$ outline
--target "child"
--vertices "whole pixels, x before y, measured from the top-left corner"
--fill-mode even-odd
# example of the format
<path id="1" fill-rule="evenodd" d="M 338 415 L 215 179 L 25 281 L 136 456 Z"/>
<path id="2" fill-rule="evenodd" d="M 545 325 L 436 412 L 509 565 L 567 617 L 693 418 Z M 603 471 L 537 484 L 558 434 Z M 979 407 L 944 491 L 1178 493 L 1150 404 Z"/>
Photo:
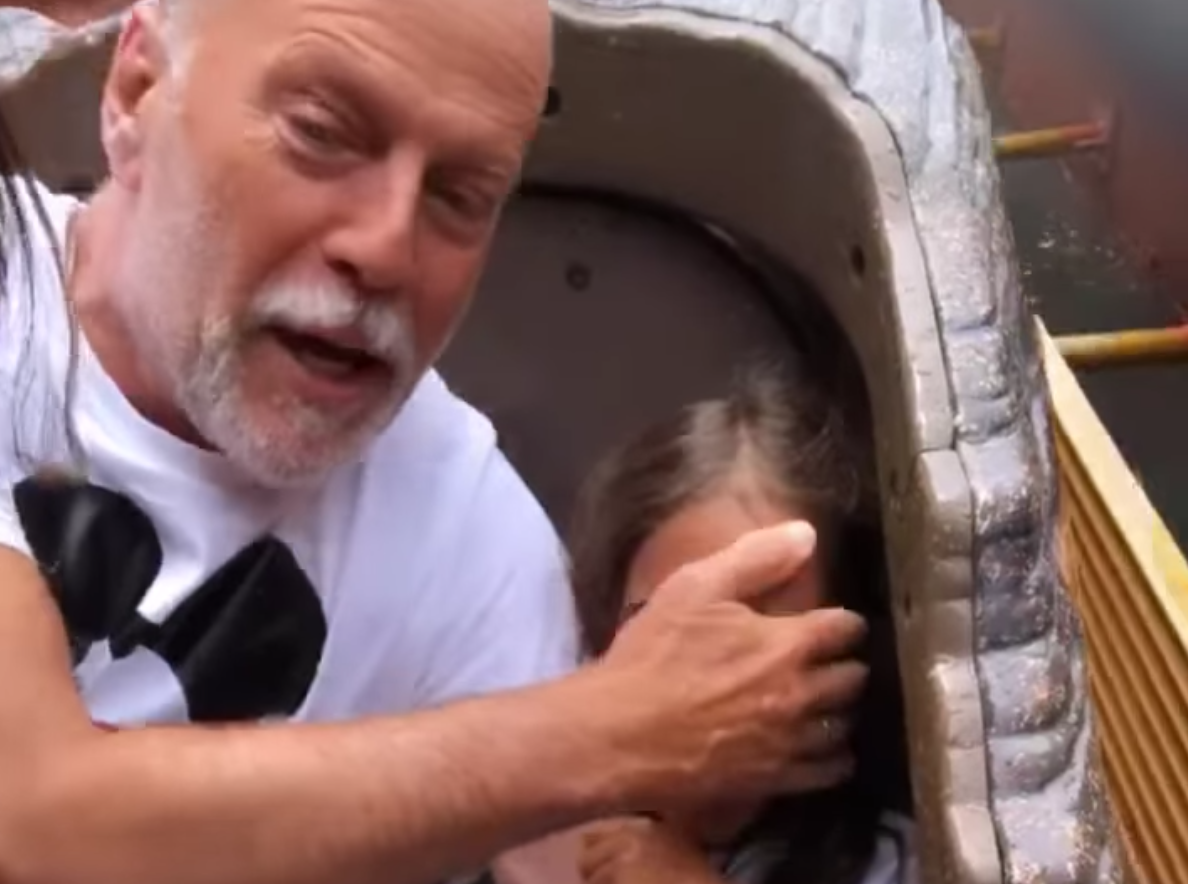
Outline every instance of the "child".
<path id="1" fill-rule="evenodd" d="M 783 384 L 769 375 L 751 374 L 729 398 L 694 404 L 610 456 L 595 472 L 580 497 L 571 542 L 576 602 L 587 652 L 596 656 L 606 651 L 622 621 L 646 602 L 649 592 L 678 567 L 724 548 L 748 530 L 797 518 L 812 522 L 820 538 L 814 559 L 791 585 L 775 590 L 764 604 L 768 613 L 794 613 L 831 603 L 869 614 L 881 577 L 881 539 L 872 505 L 868 467 L 844 425 L 840 410 L 802 384 Z M 885 811 L 890 803 L 878 785 L 887 767 L 874 753 L 887 728 L 871 739 L 871 716 L 858 714 L 854 723 L 855 776 L 845 785 L 824 793 L 789 796 L 759 807 L 668 808 L 659 820 L 617 821 L 593 827 L 585 842 L 582 873 L 590 884 L 909 884 L 915 879 L 910 823 Z M 877 689 L 877 671 L 873 676 L 868 696 Z"/>

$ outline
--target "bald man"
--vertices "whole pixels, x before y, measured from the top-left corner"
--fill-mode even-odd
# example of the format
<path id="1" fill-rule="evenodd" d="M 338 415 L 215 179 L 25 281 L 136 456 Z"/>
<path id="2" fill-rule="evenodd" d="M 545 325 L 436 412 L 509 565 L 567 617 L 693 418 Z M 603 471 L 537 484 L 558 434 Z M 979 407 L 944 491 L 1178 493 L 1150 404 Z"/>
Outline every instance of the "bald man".
<path id="1" fill-rule="evenodd" d="M 0 443 L 0 880 L 8 884 L 305 884 L 437 881 L 477 869 L 509 848 L 600 816 L 649 810 L 671 802 L 829 787 L 849 773 L 849 752 L 819 724 L 855 699 L 865 673 L 848 658 L 863 625 L 844 611 L 776 621 L 753 614 L 747 600 L 791 578 L 812 550 L 812 531 L 802 524 L 765 531 L 669 579 L 604 660 L 573 675 L 577 652 L 562 550 L 542 511 L 500 454 L 489 422 L 452 395 L 431 367 L 462 317 L 539 116 L 550 72 L 550 18 L 543 0 L 179 0 L 136 9 L 123 31 L 103 94 L 101 127 L 111 178 L 88 204 L 28 187 L 19 204 L 36 223 L 22 249 L 10 233 L 0 332 L 0 409 L 10 426 Z"/>

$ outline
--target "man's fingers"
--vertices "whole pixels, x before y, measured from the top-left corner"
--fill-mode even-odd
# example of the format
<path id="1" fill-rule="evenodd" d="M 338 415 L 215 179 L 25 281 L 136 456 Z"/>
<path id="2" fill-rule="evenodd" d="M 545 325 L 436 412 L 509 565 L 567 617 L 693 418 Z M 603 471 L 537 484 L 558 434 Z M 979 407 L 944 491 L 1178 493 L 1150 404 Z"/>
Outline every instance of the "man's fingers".
<path id="1" fill-rule="evenodd" d="M 800 760 L 821 759 L 845 751 L 852 729 L 850 719 L 844 715 L 824 715 L 812 720 L 797 734 L 796 745 L 796 757 Z"/>
<path id="2" fill-rule="evenodd" d="M 613 866 L 607 865 L 598 868 L 587 874 L 583 874 L 583 878 L 584 884 L 616 884 L 616 874 Z"/>
<path id="3" fill-rule="evenodd" d="M 799 688 L 808 698 L 806 714 L 819 716 L 848 711 L 859 699 L 865 687 L 868 676 L 868 668 L 860 662 L 851 660 L 805 671 Z"/>
<path id="4" fill-rule="evenodd" d="M 621 848 L 623 841 L 646 831 L 651 826 L 651 821 L 643 818 L 615 818 L 596 821 L 583 827 L 580 831 L 582 847 L 585 852 L 615 851 Z"/>
<path id="5" fill-rule="evenodd" d="M 779 791 L 785 794 L 795 794 L 820 791 L 838 786 L 850 779 L 853 775 L 855 765 L 853 757 L 846 752 L 823 759 L 793 763 L 779 779 Z"/>
<path id="6" fill-rule="evenodd" d="M 593 878 L 612 861 L 619 850 L 618 840 L 615 836 L 618 828 L 606 824 L 596 823 L 582 830 L 582 846 L 578 859 L 579 869 L 584 879 L 589 880 Z"/>
<path id="7" fill-rule="evenodd" d="M 586 881 L 597 881 L 608 875 L 629 850 L 632 840 L 645 833 L 653 825 L 649 819 L 631 817 L 600 820 L 583 827 L 581 831 L 582 843 L 579 859 L 579 870 Z"/>
<path id="8" fill-rule="evenodd" d="M 605 840 L 600 840 L 587 843 L 578 858 L 579 869 L 584 878 L 588 879 L 594 877 L 602 869 L 612 862 L 617 851 L 613 841 Z"/>
<path id="9" fill-rule="evenodd" d="M 590 883 L 601 879 L 601 873 L 610 867 L 611 855 L 601 851 L 584 850 L 578 858 L 578 870 L 583 881 Z"/>
<path id="10" fill-rule="evenodd" d="M 804 565 L 815 549 L 816 533 L 807 522 L 791 522 L 774 527 L 750 532 L 721 552 L 680 569 L 659 588 L 658 593 L 664 593 L 669 586 L 683 595 L 695 596 L 703 602 L 722 601 L 750 602 L 791 579 Z"/>
<path id="11" fill-rule="evenodd" d="M 777 627 L 794 634 L 801 650 L 803 664 L 824 664 L 853 657 L 865 639 L 868 629 L 864 618 L 854 612 L 840 608 L 823 608 L 812 610 L 783 619 Z"/>

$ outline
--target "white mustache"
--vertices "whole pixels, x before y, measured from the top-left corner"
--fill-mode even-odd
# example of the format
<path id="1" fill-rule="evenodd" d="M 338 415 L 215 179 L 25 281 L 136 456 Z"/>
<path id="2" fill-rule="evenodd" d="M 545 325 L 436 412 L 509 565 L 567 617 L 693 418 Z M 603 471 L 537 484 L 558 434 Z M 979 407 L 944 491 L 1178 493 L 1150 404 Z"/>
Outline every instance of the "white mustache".
<path id="1" fill-rule="evenodd" d="M 341 285 L 318 283 L 288 283 L 268 284 L 254 302 L 251 315 L 253 322 L 260 325 L 279 325 L 299 332 L 307 330 L 335 331 L 350 330 L 360 336 L 369 355 L 400 368 L 408 367 L 415 358 L 415 339 L 411 329 L 397 308 L 375 299 L 363 298 Z"/>

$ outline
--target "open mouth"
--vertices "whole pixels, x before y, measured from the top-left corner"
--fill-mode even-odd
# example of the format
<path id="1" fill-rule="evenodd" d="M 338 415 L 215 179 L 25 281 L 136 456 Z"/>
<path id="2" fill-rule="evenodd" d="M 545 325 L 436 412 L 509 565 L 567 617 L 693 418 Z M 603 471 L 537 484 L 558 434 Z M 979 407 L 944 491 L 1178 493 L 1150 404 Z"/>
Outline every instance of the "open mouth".
<path id="1" fill-rule="evenodd" d="M 346 345 L 319 335 L 301 332 L 281 326 L 272 326 L 268 330 L 280 345 L 303 367 L 314 375 L 337 381 L 360 381 L 390 374 L 391 368 L 386 361 L 361 348 Z"/>

